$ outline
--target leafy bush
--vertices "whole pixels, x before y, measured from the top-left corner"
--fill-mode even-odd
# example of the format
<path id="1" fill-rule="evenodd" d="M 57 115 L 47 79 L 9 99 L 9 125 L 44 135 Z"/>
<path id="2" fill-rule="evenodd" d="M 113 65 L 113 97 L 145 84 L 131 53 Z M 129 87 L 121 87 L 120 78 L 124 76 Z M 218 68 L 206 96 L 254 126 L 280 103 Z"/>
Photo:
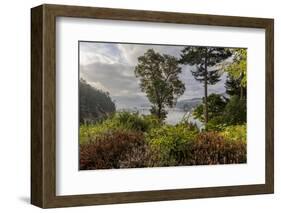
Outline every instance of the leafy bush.
<path id="1" fill-rule="evenodd" d="M 116 119 L 117 123 L 127 129 L 128 129 L 145 132 L 146 131 L 153 127 L 157 126 L 161 123 L 160 122 L 156 116 L 150 115 L 139 115 L 139 113 L 135 112 L 132 113 L 124 111 L 125 112 L 120 112 L 115 115 L 114 119 Z"/>
<path id="2" fill-rule="evenodd" d="M 185 132 L 180 135 L 182 136 L 178 138 L 173 134 L 174 130 L 162 128 L 164 129 L 158 131 L 154 133 L 160 135 L 156 140 L 155 138 L 150 141 L 152 148 L 150 152 L 149 166 L 181 166 L 200 165 L 223 164 L 246 163 L 246 145 L 245 141 L 237 139 L 239 138 L 229 140 L 231 139 L 224 137 L 220 132 L 203 132 L 197 134 L 193 132 L 188 133 L 184 130 Z M 182 129 L 178 128 L 178 132 L 174 134 L 178 136 Z"/>
<path id="3" fill-rule="evenodd" d="M 242 141 L 236 140 L 238 141 L 229 141 L 218 133 L 216 132 L 206 132 L 204 133 L 200 133 L 196 138 L 195 142 L 188 144 L 185 149 L 183 155 L 182 161 L 179 162 L 179 164 L 184 165 L 200 165 L 223 164 L 246 163 L 246 144 Z"/>
<path id="4" fill-rule="evenodd" d="M 118 125 L 118 123 L 111 118 L 102 122 L 94 124 L 86 125 L 80 125 L 79 133 L 80 143 L 81 144 L 86 144 L 95 142 L 97 137 L 98 137 L 104 134 L 110 133 L 117 130 L 122 130 L 123 128 L 122 126 Z"/>
<path id="5" fill-rule="evenodd" d="M 231 97 L 228 103 L 225 108 L 224 112 L 224 116 L 225 122 L 226 123 L 229 125 L 242 124 L 246 122 L 247 115 L 246 114 L 246 99 L 241 99 L 236 95 L 235 95 Z"/>
<path id="6" fill-rule="evenodd" d="M 178 160 L 177 157 L 177 153 L 183 149 L 187 143 L 191 143 L 194 139 L 197 131 L 188 128 L 188 126 L 182 124 L 176 126 L 168 125 L 164 125 L 159 128 L 152 129 L 146 137 L 153 152 L 153 159 L 151 159 L 151 163 L 155 166 L 169 166 L 176 165 Z"/>
<path id="7" fill-rule="evenodd" d="M 215 117 L 210 120 L 209 121 L 206 125 L 205 130 L 208 131 L 222 131 L 227 125 L 224 120 L 224 116 L 217 116 Z"/>
<path id="8" fill-rule="evenodd" d="M 246 124 L 242 124 L 244 125 L 239 125 L 229 126 L 223 129 L 225 130 L 220 133 L 224 138 L 225 138 L 230 141 L 241 141 L 245 143 L 246 143 L 247 136 L 246 129 Z"/>
<path id="9" fill-rule="evenodd" d="M 95 143 L 87 144 L 80 144 L 80 170 L 99 169 L 105 169 L 126 167 L 128 168 L 135 167 L 145 167 L 145 160 L 147 156 L 146 151 L 146 145 L 144 139 L 144 137 L 142 133 L 119 131 L 110 133 L 97 137 Z M 131 154 L 136 154 L 135 156 Z"/>
<path id="10" fill-rule="evenodd" d="M 114 115 L 103 121 L 95 124 L 85 125 L 80 125 L 80 144 L 88 143 L 92 143 L 95 142 L 96 138 L 104 134 L 110 133 L 116 131 L 130 130 L 131 131 L 138 131 L 145 132 L 150 130 L 148 129 L 154 128 L 158 126 L 160 126 L 160 122 L 157 117 L 156 117 L 152 115 L 140 115 L 137 113 L 124 112 L 126 111 L 122 112 L 119 112 L 114 114 Z"/>

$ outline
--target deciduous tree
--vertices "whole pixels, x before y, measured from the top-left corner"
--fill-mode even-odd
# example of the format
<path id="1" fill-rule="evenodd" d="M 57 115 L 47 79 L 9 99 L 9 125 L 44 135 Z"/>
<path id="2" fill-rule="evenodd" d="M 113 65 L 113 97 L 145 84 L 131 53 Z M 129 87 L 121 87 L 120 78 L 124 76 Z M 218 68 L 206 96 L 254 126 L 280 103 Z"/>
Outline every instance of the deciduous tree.
<path id="1" fill-rule="evenodd" d="M 240 99 L 244 99 L 245 97 L 245 92 L 247 84 L 247 71 L 246 73 L 247 67 L 247 49 L 244 49 L 240 48 L 238 49 L 231 49 L 230 51 L 232 52 L 233 56 L 233 62 L 228 65 L 225 70 L 233 80 L 239 81 L 240 93 Z"/>
<path id="2" fill-rule="evenodd" d="M 185 86 L 181 80 L 179 79 L 179 75 L 182 71 L 177 59 L 173 56 L 157 53 L 153 49 L 149 49 L 144 55 L 139 57 L 137 66 L 135 68 L 135 74 L 140 80 L 140 87 L 143 92 L 145 92 L 147 97 L 152 104 L 151 113 L 154 114 L 161 120 L 165 119 L 167 112 L 164 107 L 173 107 L 176 103 L 178 97 L 182 95 L 185 90 Z"/>

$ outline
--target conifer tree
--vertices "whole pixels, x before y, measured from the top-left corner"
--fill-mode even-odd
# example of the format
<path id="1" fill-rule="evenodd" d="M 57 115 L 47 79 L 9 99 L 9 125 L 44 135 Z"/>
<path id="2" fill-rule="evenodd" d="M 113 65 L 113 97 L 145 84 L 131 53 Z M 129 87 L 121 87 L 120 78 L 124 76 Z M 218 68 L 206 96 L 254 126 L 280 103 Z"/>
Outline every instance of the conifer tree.
<path id="1" fill-rule="evenodd" d="M 232 55 L 231 51 L 227 48 L 213 47 L 185 47 L 182 51 L 181 57 L 179 61 L 181 63 L 190 65 L 194 67 L 191 72 L 195 79 L 204 85 L 204 121 L 206 125 L 208 122 L 208 104 L 207 100 L 208 94 L 208 85 L 213 85 L 220 81 L 220 73 L 219 75 L 220 67 L 220 63 L 227 59 Z"/>

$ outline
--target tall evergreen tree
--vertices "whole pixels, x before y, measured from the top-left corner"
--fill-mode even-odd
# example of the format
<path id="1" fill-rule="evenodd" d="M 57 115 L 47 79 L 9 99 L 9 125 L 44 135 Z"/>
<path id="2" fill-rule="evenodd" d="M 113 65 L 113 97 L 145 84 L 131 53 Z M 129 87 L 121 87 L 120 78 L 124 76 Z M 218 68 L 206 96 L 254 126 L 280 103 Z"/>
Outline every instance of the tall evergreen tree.
<path id="1" fill-rule="evenodd" d="M 187 64 L 195 67 L 195 69 L 190 71 L 196 80 L 204 84 L 204 121 L 206 125 L 208 121 L 208 103 L 207 99 L 208 95 L 208 85 L 214 85 L 220 80 L 220 76 L 219 72 L 220 68 L 218 65 L 225 60 L 231 56 L 232 54 L 228 48 L 210 47 L 185 47 L 182 51 L 181 57 L 179 62 L 183 64 Z"/>
<path id="2" fill-rule="evenodd" d="M 241 84 L 241 78 L 236 79 L 230 75 L 227 78 L 225 83 L 226 93 L 231 96 L 236 95 L 240 97 L 241 100 L 241 97 L 246 97 L 247 93 L 246 87 L 244 87 Z M 242 86 L 243 88 L 241 89 Z"/>

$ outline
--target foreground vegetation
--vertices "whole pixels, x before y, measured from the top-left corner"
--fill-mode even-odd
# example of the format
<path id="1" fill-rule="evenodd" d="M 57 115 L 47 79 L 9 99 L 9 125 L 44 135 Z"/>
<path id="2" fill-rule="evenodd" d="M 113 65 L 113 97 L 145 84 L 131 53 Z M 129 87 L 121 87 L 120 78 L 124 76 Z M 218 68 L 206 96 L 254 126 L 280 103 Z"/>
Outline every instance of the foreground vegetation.
<path id="1" fill-rule="evenodd" d="M 122 112 L 118 112 L 95 124 L 86 125 L 86 124 L 80 126 L 80 170 L 97 169 L 124 168 L 159 167 L 166 166 L 201 165 L 221 164 L 246 163 L 246 124 L 234 125 L 229 125 L 216 130 L 201 131 L 194 125 L 184 121 L 174 126 L 163 123 L 156 117 L 152 115 L 141 115 L 137 113 Z"/>

